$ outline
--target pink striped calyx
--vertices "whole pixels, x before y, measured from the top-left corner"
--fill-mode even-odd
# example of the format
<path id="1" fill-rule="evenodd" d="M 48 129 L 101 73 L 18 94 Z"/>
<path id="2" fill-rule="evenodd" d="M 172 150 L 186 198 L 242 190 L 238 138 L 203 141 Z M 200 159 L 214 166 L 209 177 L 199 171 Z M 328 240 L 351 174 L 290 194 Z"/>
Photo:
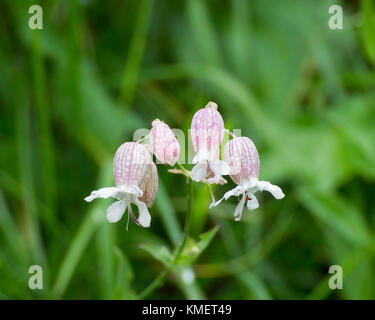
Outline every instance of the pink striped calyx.
<path id="1" fill-rule="evenodd" d="M 259 164 L 260 164 L 258 152 L 252 140 L 246 137 L 237 137 L 227 142 L 223 150 L 223 159 L 227 162 L 231 169 L 229 174 L 232 180 L 237 184 L 239 184 L 243 181 L 249 180 L 251 178 L 259 178 Z"/>
<path id="2" fill-rule="evenodd" d="M 172 166 L 178 161 L 180 153 L 180 145 L 172 131 L 168 125 L 156 118 L 152 123 L 152 128 L 150 132 L 150 143 L 151 149 L 153 153 L 159 161 L 163 164 L 168 164 Z"/>

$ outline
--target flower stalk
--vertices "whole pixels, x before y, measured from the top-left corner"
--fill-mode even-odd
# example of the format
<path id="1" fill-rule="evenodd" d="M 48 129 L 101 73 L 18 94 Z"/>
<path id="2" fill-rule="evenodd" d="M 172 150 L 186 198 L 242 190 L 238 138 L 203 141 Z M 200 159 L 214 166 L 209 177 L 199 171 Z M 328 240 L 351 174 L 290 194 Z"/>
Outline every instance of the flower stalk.
<path id="1" fill-rule="evenodd" d="M 165 279 L 172 270 L 178 265 L 178 261 L 182 253 L 187 241 L 189 237 L 191 226 L 192 221 L 193 187 L 193 181 L 188 178 L 188 207 L 185 224 L 183 238 L 180 244 L 176 249 L 171 264 L 164 269 L 138 296 L 139 299 L 144 299 L 148 297 L 153 291 L 160 287 L 164 284 Z M 179 163 L 177 163 L 183 170 L 187 170 Z"/>

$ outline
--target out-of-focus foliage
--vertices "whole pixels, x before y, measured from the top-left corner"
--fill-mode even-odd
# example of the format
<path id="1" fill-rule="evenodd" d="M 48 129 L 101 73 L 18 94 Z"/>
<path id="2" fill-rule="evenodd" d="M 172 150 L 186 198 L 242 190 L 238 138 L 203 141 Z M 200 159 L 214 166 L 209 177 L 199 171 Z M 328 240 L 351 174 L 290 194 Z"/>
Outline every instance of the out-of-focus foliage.
<path id="1" fill-rule="evenodd" d="M 245 213 L 241 222 L 234 222 L 235 198 L 209 211 L 210 193 L 203 185 L 194 184 L 192 237 L 197 240 L 201 233 L 218 225 L 220 229 L 205 251 L 190 258 L 191 266 L 180 265 L 169 275 L 164 286 L 153 293 L 152 298 L 272 299 L 336 298 L 373 299 L 375 295 L 374 238 L 375 212 L 375 5 L 373 1 L 339 1 L 344 10 L 344 30 L 328 29 L 328 7 L 338 1 L 294 0 L 230 0 L 142 1 L 56 0 L 45 1 L 1 0 L 0 7 L 0 298 L 101 298 L 132 299 L 161 272 L 173 247 L 180 242 L 186 210 L 186 185 L 183 176 L 168 174 L 167 167 L 158 165 L 160 184 L 156 203 L 151 210 L 152 222 L 150 230 L 131 225 L 125 230 L 126 218 L 114 225 L 105 222 L 105 209 L 111 201 L 100 200 L 87 204 L 83 200 L 94 188 L 113 185 L 111 162 L 117 146 L 131 138 L 136 128 L 149 128 L 152 120 L 158 118 L 187 133 L 193 113 L 210 100 L 217 102 L 227 128 L 242 128 L 242 134 L 252 138 L 259 150 L 261 161 L 261 178 L 283 187 L 285 199 L 277 201 L 267 194 L 261 196 L 259 210 Z M 44 289 L 31 291 L 27 286 L 29 265 L 42 265 L 44 272 Z M 344 289 L 335 291 L 328 289 L 328 270 L 330 265 L 342 265 L 344 273 Z M 28 6 L 37 3 L 43 6 L 44 30 L 28 29 Z M 214 189 L 217 198 L 234 185 L 231 181 Z"/>

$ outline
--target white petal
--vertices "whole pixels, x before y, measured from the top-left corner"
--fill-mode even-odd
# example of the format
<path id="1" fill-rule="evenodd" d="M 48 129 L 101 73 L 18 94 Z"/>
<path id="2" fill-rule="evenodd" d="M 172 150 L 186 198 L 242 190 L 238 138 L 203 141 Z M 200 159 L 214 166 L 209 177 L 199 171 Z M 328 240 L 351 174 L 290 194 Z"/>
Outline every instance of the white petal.
<path id="1" fill-rule="evenodd" d="M 271 193 L 276 199 L 280 199 L 284 198 L 285 195 L 284 194 L 280 187 L 274 185 L 267 181 L 258 181 L 257 186 L 258 189 L 262 191 L 265 190 Z"/>
<path id="2" fill-rule="evenodd" d="M 214 196 L 212 188 L 210 184 L 208 184 L 208 186 L 209 188 L 212 201 L 209 207 L 209 209 L 210 209 L 216 205 L 216 201 Z"/>
<path id="3" fill-rule="evenodd" d="M 238 221 L 241 219 L 244 206 L 246 198 L 246 194 L 244 194 L 241 199 L 236 208 L 234 214 L 235 220 Z"/>
<path id="4" fill-rule="evenodd" d="M 93 192 L 89 196 L 84 199 L 85 201 L 90 202 L 95 199 L 98 198 L 106 198 L 110 197 L 117 198 L 118 200 L 119 195 L 121 192 L 122 191 L 115 187 L 105 187 L 107 188 L 102 188 L 98 190 L 92 191 Z"/>
<path id="5" fill-rule="evenodd" d="M 208 167 L 207 161 L 204 161 L 197 163 L 193 168 L 190 175 L 192 180 L 198 182 L 199 182 L 206 177 L 207 173 L 207 165 Z"/>
<path id="6" fill-rule="evenodd" d="M 197 154 L 195 154 L 194 158 L 192 160 L 192 164 L 195 164 L 199 162 L 199 159 L 200 157 L 198 152 Z"/>
<path id="7" fill-rule="evenodd" d="M 238 186 L 234 188 L 224 194 L 224 197 L 226 201 L 229 197 L 234 196 L 238 196 L 244 193 L 245 190 L 244 190 L 242 186 Z"/>
<path id="8" fill-rule="evenodd" d="M 114 223 L 119 221 L 122 217 L 126 209 L 126 201 L 122 200 L 115 202 L 108 207 L 106 211 L 106 215 L 107 219 L 110 223 Z"/>
<path id="9" fill-rule="evenodd" d="M 259 206 L 259 204 L 257 198 L 252 194 L 253 195 L 249 195 L 249 196 L 251 199 L 247 201 L 247 207 L 249 211 L 250 209 L 250 211 L 258 208 Z"/>
<path id="10" fill-rule="evenodd" d="M 211 209 L 211 204 L 212 206 L 213 207 L 214 207 L 220 204 L 224 199 L 224 197 L 222 197 L 222 198 L 213 204 L 213 205 L 211 203 L 210 207 Z"/>
<path id="11" fill-rule="evenodd" d="M 125 185 L 119 187 L 119 188 L 122 192 L 135 196 L 135 198 L 137 198 L 142 197 L 143 193 L 140 188 L 136 185 L 124 186 Z"/>
<path id="12" fill-rule="evenodd" d="M 257 178 L 251 178 L 248 180 L 243 181 L 238 185 L 241 185 L 244 189 L 249 190 L 254 190 L 254 192 L 258 191 L 259 190 L 257 186 L 257 185 L 259 181 Z"/>
<path id="13" fill-rule="evenodd" d="M 222 160 L 217 159 L 211 162 L 210 163 L 210 167 L 213 172 L 218 176 L 227 175 L 230 173 L 230 167 L 226 162 Z"/>
<path id="14" fill-rule="evenodd" d="M 134 202 L 137 206 L 139 211 L 139 215 L 138 220 L 139 224 L 144 227 L 148 227 L 150 226 L 151 216 L 147 208 L 146 204 L 140 201 L 136 201 Z"/>

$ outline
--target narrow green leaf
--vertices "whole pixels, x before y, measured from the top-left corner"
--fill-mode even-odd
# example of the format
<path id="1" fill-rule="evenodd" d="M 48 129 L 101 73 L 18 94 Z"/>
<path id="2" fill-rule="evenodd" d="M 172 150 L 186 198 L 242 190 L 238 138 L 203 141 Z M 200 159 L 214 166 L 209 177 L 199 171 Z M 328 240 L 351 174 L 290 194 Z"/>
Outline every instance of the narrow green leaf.
<path id="1" fill-rule="evenodd" d="M 61 298 L 65 291 L 81 258 L 84 253 L 86 248 L 89 244 L 90 239 L 100 223 L 104 222 L 105 210 L 109 204 L 108 200 L 100 200 L 91 205 L 91 207 L 72 241 L 70 246 L 62 262 L 58 271 L 55 283 L 53 287 L 53 297 L 57 298 Z M 107 185 L 109 180 L 112 179 L 112 161 L 108 161 L 103 165 L 98 182 L 98 186 Z"/>
<path id="2" fill-rule="evenodd" d="M 52 131 L 51 116 L 51 107 L 48 103 L 46 85 L 46 74 L 44 62 L 44 54 L 40 47 L 40 35 L 37 31 L 32 34 L 32 46 L 31 50 L 33 73 L 33 81 L 34 85 L 33 92 L 35 96 L 35 104 L 37 112 L 39 129 L 40 143 L 41 161 L 43 164 L 41 167 L 43 183 L 44 200 L 48 209 L 52 210 L 51 211 L 44 209 L 44 215 L 49 215 L 48 219 L 51 223 L 56 224 L 56 217 L 52 212 L 55 210 L 57 185 L 55 169 L 55 160 L 54 139 Z"/>
<path id="3" fill-rule="evenodd" d="M 27 250 L 24 244 L 21 240 L 21 234 L 7 205 L 2 191 L 1 186 L 0 187 L 0 233 L 3 233 L 8 246 L 12 250 L 19 261 L 24 263 L 29 259 Z"/>
<path id="4" fill-rule="evenodd" d="M 250 298 L 254 298 L 263 300 L 267 300 L 272 299 L 272 297 L 266 285 L 262 279 L 254 271 L 248 270 L 248 271 L 241 273 L 236 276 L 239 281 L 244 285 L 249 292 L 250 296 Z"/>
<path id="5" fill-rule="evenodd" d="M 150 244 L 144 244 L 139 247 L 144 250 L 154 257 L 157 260 L 161 262 L 166 266 L 168 266 L 172 263 L 173 257 L 168 248 L 167 247 L 162 245 L 149 243 Z"/>
<path id="6" fill-rule="evenodd" d="M 362 0 L 362 5 L 363 23 L 361 27 L 361 31 L 363 44 L 368 56 L 374 65 L 375 63 L 375 41 L 374 37 L 375 29 L 375 11 L 374 4 L 372 0 Z"/>
<path id="7" fill-rule="evenodd" d="M 221 50 L 220 50 L 211 17 L 205 1 L 196 0 L 186 1 L 187 9 L 187 16 L 190 21 L 192 32 L 193 38 L 195 41 L 197 49 L 202 59 L 207 62 L 219 65 L 222 64 Z"/>
<path id="8" fill-rule="evenodd" d="M 218 231 L 219 230 L 219 226 L 215 226 L 215 227 L 208 231 L 203 233 L 199 236 L 199 240 L 197 241 L 191 238 L 188 239 L 186 244 L 178 261 L 178 263 L 184 265 L 188 265 L 194 262 L 208 246 Z"/>
<path id="9" fill-rule="evenodd" d="M 115 234 L 114 227 L 108 223 L 104 223 L 99 226 L 96 236 L 96 242 L 98 253 L 98 261 L 99 271 L 100 277 L 98 277 L 102 289 L 101 292 L 101 297 L 105 299 L 110 298 L 114 285 L 114 253 L 112 249 L 114 245 L 115 239 Z"/>
<path id="10" fill-rule="evenodd" d="M 371 242 L 371 236 L 362 215 L 353 207 L 346 203 L 336 194 L 323 194 L 319 191 L 303 190 L 300 193 L 300 197 L 305 206 L 310 209 L 312 214 L 318 218 L 322 222 L 327 225 L 333 230 L 348 240 L 360 245 L 369 245 Z"/>
<path id="11" fill-rule="evenodd" d="M 160 213 L 162 222 L 167 233 L 170 239 L 174 245 L 177 245 L 181 239 L 181 228 L 177 219 L 173 206 L 169 197 L 163 181 L 161 177 L 159 179 L 158 194 L 155 203 L 155 205 Z"/>
<path id="12" fill-rule="evenodd" d="M 130 263 L 128 259 L 118 247 L 114 247 L 114 251 L 117 263 L 117 273 L 115 287 L 112 299 L 137 299 L 135 292 L 131 289 L 130 285 L 134 277 L 134 273 Z"/>
<path id="13" fill-rule="evenodd" d="M 345 277 L 348 275 L 357 267 L 364 257 L 368 256 L 368 249 L 359 249 L 350 253 L 341 263 L 341 261 L 337 264 L 341 265 L 344 272 Z M 329 279 L 332 275 L 327 272 L 327 275 L 321 279 L 321 280 L 313 290 L 309 293 L 305 299 L 314 300 L 325 299 L 334 292 L 329 288 L 328 283 Z"/>
<path id="14" fill-rule="evenodd" d="M 240 80 L 234 75 L 221 68 L 212 65 L 200 64 L 191 64 L 160 65 L 150 68 L 143 73 L 143 81 L 156 80 L 166 80 L 184 78 L 190 78 L 202 80 L 210 84 L 219 92 L 224 94 L 234 102 L 238 104 L 238 108 L 243 112 L 243 116 L 249 119 L 253 126 L 269 140 L 275 143 L 280 139 L 275 129 L 275 125 L 265 113 L 252 91 Z"/>
<path id="15" fill-rule="evenodd" d="M 138 11 L 136 24 L 133 36 L 131 42 L 123 74 L 122 83 L 120 93 L 119 102 L 128 105 L 132 103 L 136 88 L 140 66 L 143 55 L 146 42 L 147 34 L 153 7 L 153 0 L 144 0 L 140 2 Z"/>

